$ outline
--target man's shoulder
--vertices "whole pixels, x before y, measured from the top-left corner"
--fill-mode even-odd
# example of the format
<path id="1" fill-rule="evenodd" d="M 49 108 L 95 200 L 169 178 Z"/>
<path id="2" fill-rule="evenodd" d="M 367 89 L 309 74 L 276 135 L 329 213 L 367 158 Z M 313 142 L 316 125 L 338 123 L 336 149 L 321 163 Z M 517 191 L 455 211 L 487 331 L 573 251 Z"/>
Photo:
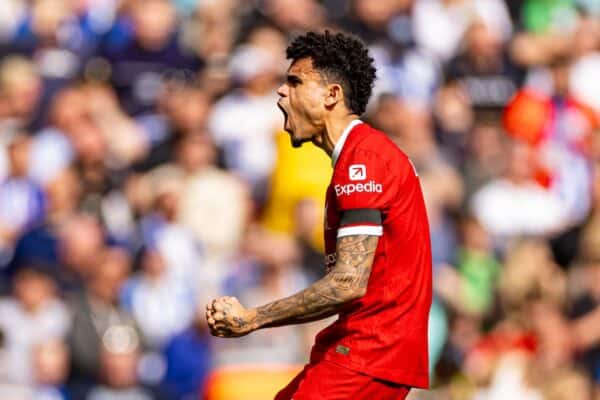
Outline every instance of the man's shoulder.
<path id="1" fill-rule="evenodd" d="M 351 161 L 352 156 L 361 153 L 368 156 L 373 162 L 386 164 L 387 167 L 394 168 L 404 165 L 408 165 L 408 157 L 388 135 L 366 123 L 362 123 L 355 128 L 348 139 L 347 146 L 349 151 L 346 153 L 349 157 L 346 161 Z"/>

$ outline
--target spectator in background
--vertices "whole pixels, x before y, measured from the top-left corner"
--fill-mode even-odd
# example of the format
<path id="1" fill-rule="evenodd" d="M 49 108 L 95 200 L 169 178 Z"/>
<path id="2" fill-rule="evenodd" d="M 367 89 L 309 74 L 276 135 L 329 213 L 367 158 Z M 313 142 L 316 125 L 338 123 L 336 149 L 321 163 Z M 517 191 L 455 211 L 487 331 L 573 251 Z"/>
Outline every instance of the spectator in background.
<path id="1" fill-rule="evenodd" d="M 474 125 L 469 133 L 460 158 L 461 171 L 465 186 L 465 204 L 467 204 L 475 192 L 492 179 L 500 175 L 506 167 L 507 162 L 506 157 L 506 150 L 508 147 L 506 144 L 507 135 L 502 128 L 499 116 L 495 116 L 492 118 L 481 118 L 475 121 Z"/>
<path id="2" fill-rule="evenodd" d="M 162 77 L 170 71 L 196 71 L 202 66 L 201 62 L 192 52 L 181 47 L 180 36 L 177 26 L 175 10 L 171 2 L 167 0 L 133 0 L 128 8 L 128 12 L 119 19 L 113 29 L 119 29 L 126 34 L 118 41 L 105 40 L 101 54 L 110 64 L 111 76 L 111 83 L 115 88 L 122 105 L 131 116 L 154 111 L 162 83 Z"/>
<path id="3" fill-rule="evenodd" d="M 450 266 L 443 267 L 438 278 L 437 293 L 450 305 L 456 310 L 464 314 L 480 316 L 485 316 L 492 310 L 498 277 L 500 272 L 500 266 L 494 255 L 491 239 L 487 233 L 475 218 L 466 217 L 460 222 L 461 244 L 458 249 L 456 263 L 456 270 Z"/>
<path id="4" fill-rule="evenodd" d="M 136 171 L 147 171 L 162 164 L 174 161 L 178 141 L 185 136 L 203 132 L 207 124 L 208 116 L 211 106 L 211 99 L 207 93 L 199 87 L 197 82 L 185 80 L 188 78 L 175 78 L 171 80 L 166 80 L 159 98 L 158 113 L 140 116 L 136 120 L 150 146 L 149 153 L 143 160 L 135 165 Z"/>
<path id="5" fill-rule="evenodd" d="M 129 312 L 135 319 L 142 333 L 142 339 L 148 347 L 155 349 L 161 349 L 171 338 L 185 329 L 192 321 L 194 314 L 196 295 L 191 282 L 179 279 L 168 273 L 166 262 L 158 250 L 151 247 L 144 247 L 140 252 L 139 256 L 141 267 L 140 273 L 129 280 L 124 286 L 121 297 L 123 308 Z"/>
<path id="6" fill-rule="evenodd" d="M 12 38 L 11 45 L 15 51 L 25 54 L 35 60 L 36 65 L 45 81 L 50 92 L 54 92 L 74 79 L 83 69 L 87 60 L 92 56 L 94 49 L 93 37 L 89 31 L 85 30 L 75 12 L 75 2 L 64 0 L 34 0 L 32 4 L 29 14 L 21 21 Z"/>
<path id="7" fill-rule="evenodd" d="M 198 398 L 199 394 L 204 392 L 204 387 L 210 371 L 212 370 L 214 354 L 210 337 L 204 314 L 203 303 L 199 302 L 195 310 L 193 323 L 184 331 L 174 336 L 164 347 L 163 353 L 166 363 L 166 371 L 162 385 L 173 400 L 188 400 Z"/>
<path id="8" fill-rule="evenodd" d="M 0 363 L 10 367 L 5 371 L 5 375 L 1 380 L 28 386 L 34 384 L 35 380 L 34 356 L 36 346 L 49 340 L 64 340 L 70 328 L 71 318 L 67 308 L 59 298 L 51 269 L 45 266 L 32 264 L 22 266 L 14 277 L 14 296 L 0 300 L 0 329 L 3 333 L 5 350 Z"/>
<path id="9" fill-rule="evenodd" d="M 461 46 L 464 36 L 474 20 L 478 19 L 498 34 L 502 41 L 508 40 L 512 32 L 512 24 L 505 2 L 497 0 L 428 0 L 415 2 L 413 18 L 415 39 L 418 45 L 441 61 L 446 62 L 456 55 Z"/>
<path id="10" fill-rule="evenodd" d="M 184 172 L 175 165 L 165 165 L 152 170 L 147 177 L 152 192 L 151 197 L 152 208 L 149 213 L 144 216 L 140 224 L 143 243 L 157 249 L 161 254 L 167 265 L 167 273 L 179 281 L 191 283 L 195 290 L 204 278 L 202 271 L 202 250 L 201 245 L 196 239 L 188 228 L 181 224 L 178 219 L 184 182 Z"/>
<path id="11" fill-rule="evenodd" d="M 569 225 L 580 223 L 588 214 L 591 201 L 591 167 L 590 162 L 592 135 L 598 127 L 598 117 L 592 109 L 572 96 L 569 86 L 569 74 L 571 62 L 568 53 L 559 53 L 552 58 L 549 70 L 549 75 L 551 87 L 549 93 L 535 87 L 522 89 L 506 107 L 504 118 L 505 129 L 511 136 L 533 147 L 532 161 L 535 167 L 535 179 L 543 186 L 560 198 L 566 211 L 565 222 Z"/>
<path id="12" fill-rule="evenodd" d="M 180 224 L 190 230 L 198 242 L 202 244 L 205 265 L 204 272 L 210 276 L 203 276 L 206 283 L 212 282 L 216 287 L 227 272 L 223 267 L 233 255 L 234 249 L 238 249 L 251 212 L 251 207 L 249 189 L 241 180 L 228 172 L 216 168 L 216 150 L 207 132 L 190 133 L 181 138 L 176 149 L 177 163 L 185 175 L 177 218 Z"/>
<path id="13" fill-rule="evenodd" d="M 0 65 L 0 92 L 5 108 L 0 127 L 3 133 L 11 133 L 25 129 L 34 131 L 40 128 L 45 122 L 47 110 L 47 97 L 45 93 L 45 85 L 32 61 L 21 56 L 11 55 L 3 59 Z"/>
<path id="14" fill-rule="evenodd" d="M 577 28 L 573 35 L 572 41 L 573 45 L 573 64 L 570 69 L 569 80 L 570 91 L 575 98 L 593 108 L 596 112 L 600 112 L 600 84 L 593 77 L 595 72 L 600 64 L 600 21 L 596 18 L 589 16 L 581 16 Z"/>
<path id="15" fill-rule="evenodd" d="M 466 32 L 464 37 L 465 47 L 460 53 L 449 62 L 445 72 L 446 83 L 458 85 L 460 89 L 464 91 L 471 105 L 476 111 L 490 109 L 500 112 L 502 108 L 513 96 L 524 80 L 524 71 L 512 62 L 505 50 L 503 37 L 500 32 L 487 25 L 483 20 L 473 21 Z"/>
<path id="16" fill-rule="evenodd" d="M 50 125 L 37 132 L 32 139 L 32 145 L 29 170 L 30 177 L 43 184 L 51 180 L 60 172 L 71 164 L 76 157 L 73 139 L 79 131 L 80 136 L 89 129 L 89 122 L 85 114 L 85 101 L 82 91 L 76 86 L 63 88 L 55 97 L 49 112 L 49 121 Z"/>
<path id="17" fill-rule="evenodd" d="M 60 225 L 57 234 L 58 241 L 55 248 L 52 251 L 51 255 L 57 254 L 59 271 L 57 274 L 64 291 L 69 292 L 77 291 L 83 288 L 91 275 L 95 274 L 98 261 L 98 255 L 103 253 L 105 242 L 104 231 L 96 218 L 85 214 L 75 214 Z M 55 239 L 51 236 L 50 242 Z"/>
<path id="18" fill-rule="evenodd" d="M 324 10 L 318 2 L 314 0 L 267 0 L 263 9 L 264 15 L 276 25 L 281 30 L 289 32 L 297 32 L 321 28 L 325 22 Z"/>
<path id="19" fill-rule="evenodd" d="M 394 51 L 394 46 L 405 47 L 412 44 L 412 37 L 411 26 L 403 25 L 410 22 L 404 19 L 403 13 L 410 5 L 410 1 L 402 1 L 384 0 L 376 2 L 365 0 L 352 0 L 348 6 L 350 12 L 346 15 L 341 17 L 340 25 L 349 31 L 353 32 L 372 46 L 384 48 L 388 51 Z M 390 54 L 395 57 L 398 54 Z"/>
<path id="20" fill-rule="evenodd" d="M 135 322 L 130 314 L 119 308 L 119 298 L 124 283 L 131 269 L 131 260 L 123 250 L 113 248 L 104 250 L 95 254 L 96 264 L 87 277 L 85 289 L 72 297 L 70 305 L 73 313 L 73 325 L 69 335 L 69 342 L 72 368 L 71 372 L 73 381 L 84 386 L 88 385 L 93 382 L 99 377 L 102 344 L 105 336 L 110 329 L 120 325 L 137 330 Z"/>
<path id="21" fill-rule="evenodd" d="M 32 398 L 36 400 L 70 400 L 70 393 L 66 386 L 69 368 L 69 353 L 66 345 L 61 341 L 48 339 L 35 347 L 33 357 L 35 376 L 34 394 Z"/>
<path id="22" fill-rule="evenodd" d="M 91 83 L 82 87 L 90 119 L 98 129 L 107 147 L 107 153 L 105 162 L 109 168 L 119 171 L 124 169 L 139 161 L 147 155 L 147 148 L 148 144 L 139 127 L 120 107 L 119 100 L 111 86 Z"/>
<path id="23" fill-rule="evenodd" d="M 274 59 L 270 52 L 254 44 L 249 44 L 238 49 L 232 57 L 230 67 L 233 78 L 241 84 L 241 88 L 225 96 L 215 104 L 209 122 L 209 129 L 214 138 L 216 145 L 223 149 L 226 167 L 237 173 L 251 186 L 253 198 L 260 204 L 264 203 L 269 176 L 275 161 L 275 147 L 274 136 L 281 119 L 277 109 L 273 107 L 277 100 L 275 89 L 280 69 L 280 60 Z"/>
<path id="24" fill-rule="evenodd" d="M 565 227 L 566 221 L 565 210 L 559 198 L 544 188 L 535 181 L 532 163 L 532 150 L 526 145 L 518 142 L 514 142 L 510 144 L 506 169 L 503 176 L 490 181 L 474 194 L 471 201 L 471 208 L 476 218 L 488 232 L 492 235 L 496 248 L 504 248 L 507 239 L 525 235 L 549 236 L 558 232 Z"/>
<path id="25" fill-rule="evenodd" d="M 236 36 L 240 27 L 240 16 L 243 12 L 245 4 L 238 0 L 229 0 L 213 1 L 212 0 L 197 3 L 196 17 L 194 21 L 196 33 L 192 36 L 195 50 L 207 63 L 206 68 L 202 74 L 203 81 L 209 93 L 221 95 L 228 90 L 230 83 L 229 76 L 223 69 L 235 45 Z"/>
<path id="26" fill-rule="evenodd" d="M 65 169 L 43 188 L 46 196 L 46 208 L 45 219 L 34 226 L 19 238 L 15 246 L 14 254 L 10 263 L 5 270 L 8 277 L 22 265 L 31 264 L 40 264 L 52 266 L 56 278 L 60 280 L 61 273 L 60 268 L 61 260 L 59 254 L 60 225 L 73 218 L 77 209 L 80 192 L 79 183 L 75 174 L 72 169 Z"/>
<path id="27" fill-rule="evenodd" d="M 100 383 L 96 384 L 78 398 L 89 400 L 101 399 L 122 400 L 132 399 L 141 400 L 154 400 L 167 399 L 160 395 L 158 391 L 154 391 L 141 385 L 138 376 L 138 364 L 140 356 L 140 341 L 135 330 L 127 326 L 115 325 L 108 328 L 102 339 L 98 361 Z"/>
<path id="28" fill-rule="evenodd" d="M 19 21 L 22 19 L 26 11 L 26 6 L 22 0 L 8 0 L 4 3 L 4 7 L 0 11 L 0 42 L 8 42 L 10 37 L 12 37 Z"/>
<path id="29" fill-rule="evenodd" d="M 0 253 L 3 259 L 1 263 L 5 265 L 11 259 L 16 240 L 26 231 L 43 220 L 45 211 L 45 198 L 41 188 L 32 180 L 28 176 L 31 140 L 26 134 L 22 133 L 14 137 L 8 147 L 9 166 L 10 170 L 8 176 L 0 182 Z"/>

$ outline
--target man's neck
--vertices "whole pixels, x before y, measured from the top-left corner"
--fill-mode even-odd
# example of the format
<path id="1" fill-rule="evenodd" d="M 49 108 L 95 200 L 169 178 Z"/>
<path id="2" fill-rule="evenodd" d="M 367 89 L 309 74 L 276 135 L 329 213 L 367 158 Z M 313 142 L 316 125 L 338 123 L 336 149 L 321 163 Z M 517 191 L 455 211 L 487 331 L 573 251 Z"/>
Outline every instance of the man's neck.
<path id="1" fill-rule="evenodd" d="M 325 126 L 324 131 L 320 139 L 323 142 L 315 143 L 320 147 L 330 156 L 332 156 L 336 143 L 340 140 L 343 133 L 350 123 L 358 118 L 358 116 L 354 114 L 336 118 L 325 120 Z"/>

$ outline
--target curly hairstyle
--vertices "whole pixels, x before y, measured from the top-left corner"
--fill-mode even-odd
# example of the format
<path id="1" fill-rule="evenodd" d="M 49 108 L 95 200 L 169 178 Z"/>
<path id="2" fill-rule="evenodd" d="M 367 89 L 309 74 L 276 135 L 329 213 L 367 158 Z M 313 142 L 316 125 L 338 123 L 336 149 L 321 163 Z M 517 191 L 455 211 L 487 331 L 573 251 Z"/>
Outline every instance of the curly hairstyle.
<path id="1" fill-rule="evenodd" d="M 370 97 L 376 76 L 376 70 L 373 64 L 373 59 L 369 55 L 366 45 L 358 38 L 349 34 L 339 33 L 333 34 L 326 29 L 324 33 L 309 32 L 294 39 L 286 50 L 286 56 L 293 61 L 307 57 L 311 59 L 315 69 L 322 73 L 329 82 L 339 83 L 343 89 L 345 104 L 354 114 L 363 115 Z"/>

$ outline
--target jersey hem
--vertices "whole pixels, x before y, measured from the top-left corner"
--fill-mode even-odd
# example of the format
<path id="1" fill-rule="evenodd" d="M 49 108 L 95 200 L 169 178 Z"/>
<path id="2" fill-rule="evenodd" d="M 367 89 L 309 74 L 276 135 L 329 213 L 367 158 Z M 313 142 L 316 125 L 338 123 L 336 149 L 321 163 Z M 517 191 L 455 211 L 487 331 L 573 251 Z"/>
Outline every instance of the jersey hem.
<path id="1" fill-rule="evenodd" d="M 340 359 L 341 356 L 332 355 L 329 351 L 324 351 L 313 348 L 310 358 L 311 362 L 326 361 L 334 363 L 342 367 L 379 379 L 416 388 L 429 389 L 429 372 L 417 372 L 402 370 L 391 371 L 388 369 L 377 369 L 365 367 L 360 363 L 356 362 L 349 358 Z"/>

